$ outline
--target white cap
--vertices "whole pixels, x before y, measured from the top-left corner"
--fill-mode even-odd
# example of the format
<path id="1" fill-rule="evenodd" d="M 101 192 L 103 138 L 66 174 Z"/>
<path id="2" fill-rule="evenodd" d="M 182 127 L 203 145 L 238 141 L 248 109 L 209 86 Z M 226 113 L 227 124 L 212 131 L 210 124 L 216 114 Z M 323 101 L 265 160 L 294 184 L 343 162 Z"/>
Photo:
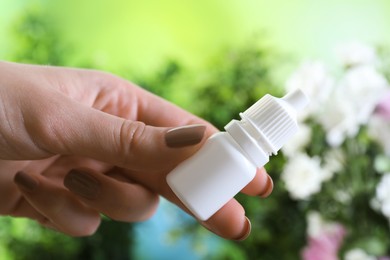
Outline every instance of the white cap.
<path id="1" fill-rule="evenodd" d="M 298 126 L 296 118 L 296 113 L 304 108 L 308 104 L 309 100 L 305 94 L 298 89 L 289 93 L 282 98 L 276 98 L 267 94 L 244 112 L 240 114 L 242 121 L 233 120 L 225 127 L 226 131 L 230 133 L 240 146 L 247 152 L 250 157 L 255 158 L 256 155 L 253 155 L 260 147 L 267 155 L 276 154 L 281 147 L 298 131 Z"/>

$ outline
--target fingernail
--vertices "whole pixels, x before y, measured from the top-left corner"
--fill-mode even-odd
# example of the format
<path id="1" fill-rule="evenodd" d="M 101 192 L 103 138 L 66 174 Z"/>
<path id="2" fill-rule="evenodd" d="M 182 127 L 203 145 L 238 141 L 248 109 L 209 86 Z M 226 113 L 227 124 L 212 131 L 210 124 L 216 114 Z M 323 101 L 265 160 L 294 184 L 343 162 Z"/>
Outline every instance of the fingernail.
<path id="1" fill-rule="evenodd" d="M 251 224 L 250 220 L 246 217 L 245 218 L 246 220 L 243 233 L 238 239 L 235 239 L 235 241 L 242 241 L 244 240 L 250 235 L 251 231 Z"/>
<path id="2" fill-rule="evenodd" d="M 273 182 L 272 178 L 268 175 L 267 174 L 267 179 L 266 183 L 265 188 L 258 196 L 262 197 L 260 198 L 265 198 L 269 196 L 272 193 L 273 189 Z"/>
<path id="3" fill-rule="evenodd" d="M 101 185 L 98 180 L 93 177 L 88 173 L 84 171 L 73 169 L 66 176 L 64 180 L 64 186 L 74 193 L 84 198 L 91 200 L 97 199 L 99 195 L 101 189 Z"/>
<path id="4" fill-rule="evenodd" d="M 26 172 L 18 171 L 14 178 L 14 182 L 23 190 L 29 192 L 33 192 L 37 188 L 39 184 L 37 180 L 25 173 Z"/>
<path id="5" fill-rule="evenodd" d="M 185 126 L 174 128 L 168 131 L 165 135 L 165 141 L 167 146 L 169 147 L 176 148 L 188 146 L 193 145 L 200 143 L 203 138 L 206 127 L 205 125 L 187 125 L 189 126 Z"/>

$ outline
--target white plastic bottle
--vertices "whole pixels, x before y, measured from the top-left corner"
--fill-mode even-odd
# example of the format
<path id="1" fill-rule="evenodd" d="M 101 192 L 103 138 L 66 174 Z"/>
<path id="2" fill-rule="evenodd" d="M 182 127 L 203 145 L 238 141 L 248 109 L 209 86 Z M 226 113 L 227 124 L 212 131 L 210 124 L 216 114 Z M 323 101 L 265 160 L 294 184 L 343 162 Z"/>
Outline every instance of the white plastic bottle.
<path id="1" fill-rule="evenodd" d="M 296 112 L 304 108 L 308 102 L 306 95 L 299 89 L 281 98 L 276 98 L 270 95 L 266 95 L 244 112 L 240 113 L 241 121 L 233 120 L 225 126 L 226 132 L 219 132 L 210 137 L 198 152 L 183 162 L 167 175 L 167 181 L 172 190 L 184 204 L 198 219 L 203 221 L 208 219 L 241 190 L 255 177 L 256 169 L 265 165 L 269 160 L 269 156 L 276 153 L 292 136 L 298 129 L 296 118 Z"/>

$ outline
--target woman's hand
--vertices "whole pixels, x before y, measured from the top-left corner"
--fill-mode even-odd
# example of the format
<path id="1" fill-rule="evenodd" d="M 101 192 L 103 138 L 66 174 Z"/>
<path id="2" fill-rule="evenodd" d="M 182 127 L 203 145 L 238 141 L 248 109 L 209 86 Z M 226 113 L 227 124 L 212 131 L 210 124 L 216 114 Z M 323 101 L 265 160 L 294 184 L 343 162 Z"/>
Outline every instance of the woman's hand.
<path id="1" fill-rule="evenodd" d="M 165 177 L 175 166 L 198 150 L 204 140 L 217 130 L 213 126 L 201 119 L 146 91 L 118 77 L 98 71 L 42 66 L 25 65 L 5 62 L 0 63 L 0 214 L 26 217 L 37 220 L 43 225 L 74 236 L 91 235 L 100 224 L 100 212 L 119 221 L 140 221 L 149 218 L 154 212 L 158 204 L 159 194 L 186 210 L 167 185 Z M 241 205 L 233 199 L 207 221 L 202 223 L 208 229 L 224 238 L 233 239 L 243 239 L 250 233 L 250 224 Z M 257 173 L 255 179 L 242 191 L 248 194 L 266 196 L 272 191 L 272 180 L 262 168 Z"/>

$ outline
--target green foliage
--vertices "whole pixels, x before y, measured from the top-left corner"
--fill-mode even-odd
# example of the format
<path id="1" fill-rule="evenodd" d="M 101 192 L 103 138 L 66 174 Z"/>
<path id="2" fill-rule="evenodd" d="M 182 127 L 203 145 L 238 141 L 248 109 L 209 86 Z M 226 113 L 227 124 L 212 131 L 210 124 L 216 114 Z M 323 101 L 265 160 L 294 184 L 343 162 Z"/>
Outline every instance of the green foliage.
<path id="1" fill-rule="evenodd" d="M 0 240 L 5 248 L 10 259 L 20 260 L 25 259 L 75 259 L 80 248 L 80 244 L 72 238 L 50 230 L 44 229 L 34 222 L 24 219 L 1 218 L 0 221 L 1 230 L 0 235 Z"/>
<path id="2" fill-rule="evenodd" d="M 71 259 L 92 259 L 96 260 L 113 259 L 129 259 L 131 254 L 131 247 L 128 246 L 132 243 L 130 233 L 131 229 L 129 224 L 120 223 L 107 220 L 102 223 L 97 233 L 91 237 L 81 238 L 73 238 L 63 234 L 42 227 L 35 222 L 25 219 L 16 219 L 3 217 L 0 220 L 1 233 L 0 231 L 0 240 L 3 248 L 8 259 L 20 260 L 31 259 L 43 260 L 48 259 L 70 260 Z"/>
<path id="3" fill-rule="evenodd" d="M 104 219 L 97 232 L 93 236 L 82 238 L 77 239 L 80 245 L 80 249 L 77 253 L 77 259 L 92 259 L 96 260 L 115 259 L 131 259 L 132 252 L 133 238 L 134 234 L 132 233 L 133 227 L 132 223 L 127 223 L 112 221 L 108 219 Z"/>
<path id="4" fill-rule="evenodd" d="M 62 41 L 61 33 L 56 26 L 55 22 L 50 15 L 39 5 L 33 5 L 23 12 L 23 13 L 15 23 L 13 27 L 14 46 L 10 59 L 19 62 L 40 64 L 61 65 L 65 65 L 68 57 L 71 55 L 71 48 Z"/>
<path id="5" fill-rule="evenodd" d="M 176 98 L 176 94 L 180 96 L 183 93 L 181 89 L 181 84 L 183 83 L 184 75 L 187 75 L 187 72 L 184 67 L 180 64 L 172 60 L 168 60 L 159 70 L 154 73 L 150 75 L 146 75 L 134 77 L 130 80 L 135 82 L 143 88 L 159 96 L 174 102 L 181 99 Z M 188 91 L 192 86 L 186 86 Z M 130 78 L 132 76 L 126 75 Z M 181 102 L 183 102 L 182 98 Z"/>
<path id="6" fill-rule="evenodd" d="M 330 181 L 324 182 L 320 193 L 313 195 L 311 199 L 304 203 L 301 203 L 305 212 L 312 210 L 320 212 L 325 219 L 336 221 L 343 224 L 347 229 L 349 234 L 346 238 L 341 249 L 340 256 L 352 248 L 360 248 L 372 255 L 380 256 L 389 254 L 390 240 L 388 226 L 388 220 L 381 214 L 372 208 L 371 204 L 376 186 L 381 176 L 376 169 L 375 162 L 372 158 L 381 153 L 381 148 L 376 144 L 369 141 L 366 126 L 362 128 L 355 138 L 347 138 L 341 147 L 345 152 L 346 157 L 342 171 L 337 173 Z M 348 194 L 349 199 L 345 201 L 338 199 L 337 194 L 342 191 Z M 316 128 L 313 138 L 317 136 L 323 136 L 326 134 L 320 128 Z M 325 143 L 322 150 L 329 148 Z M 309 155 L 319 155 L 325 151 L 320 151 L 322 152 Z"/>
<path id="7" fill-rule="evenodd" d="M 201 74 L 198 79 L 195 87 L 197 91 L 196 96 L 193 98 L 195 102 L 194 111 L 202 117 L 211 122 L 220 129 L 232 119 L 237 118 L 239 113 L 243 111 L 255 102 L 262 96 L 267 93 L 276 94 L 280 94 L 280 88 L 275 87 L 270 77 L 269 71 L 270 69 L 270 51 L 259 47 L 252 43 L 250 43 L 238 49 L 229 50 L 216 58 Z"/>
<path id="8" fill-rule="evenodd" d="M 167 99 L 207 120 L 221 130 L 231 119 L 237 118 L 239 113 L 242 112 L 264 95 L 268 93 L 276 95 L 281 95 L 281 87 L 276 87 L 270 75 L 270 70 L 273 65 L 271 61 L 271 51 L 256 45 L 254 40 L 245 45 L 240 48 L 227 50 L 219 52 L 215 56 L 204 68 L 192 71 L 178 63 L 174 61 L 169 61 L 156 73 L 152 75 L 148 75 L 135 80 L 139 85 L 158 95 Z"/>

